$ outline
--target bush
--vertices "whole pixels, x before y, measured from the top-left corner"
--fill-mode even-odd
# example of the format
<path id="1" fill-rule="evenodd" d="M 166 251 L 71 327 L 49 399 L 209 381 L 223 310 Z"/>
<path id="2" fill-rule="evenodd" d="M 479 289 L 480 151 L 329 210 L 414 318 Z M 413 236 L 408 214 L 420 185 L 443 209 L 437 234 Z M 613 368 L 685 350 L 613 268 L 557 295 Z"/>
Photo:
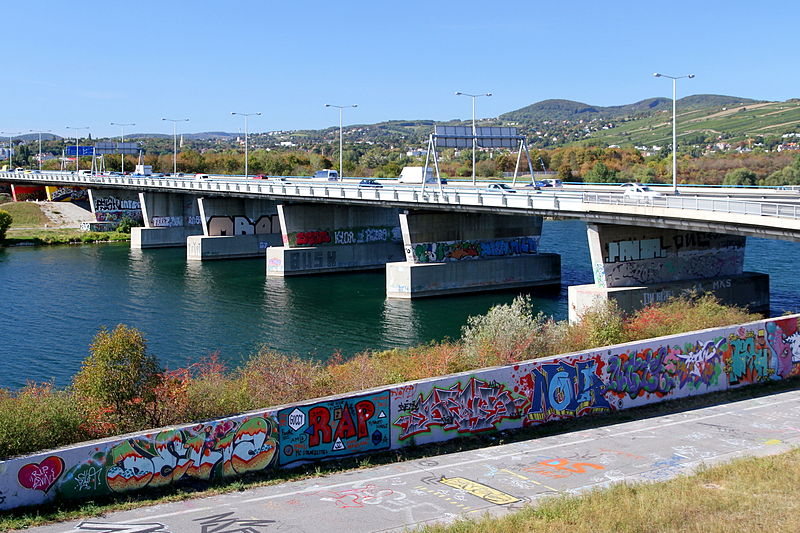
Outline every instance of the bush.
<path id="1" fill-rule="evenodd" d="M 534 314 L 529 295 L 522 295 L 515 298 L 511 304 L 494 306 L 485 315 L 468 317 L 467 325 L 462 328 L 463 356 L 463 367 L 457 371 L 512 362 L 551 355 L 559 343 L 561 334 L 556 322 L 542 313 Z"/>
<path id="2" fill-rule="evenodd" d="M 687 331 L 723 326 L 759 320 L 759 315 L 749 313 L 744 309 L 733 306 L 727 306 L 720 303 L 716 296 L 709 293 L 701 295 L 691 293 L 679 297 L 673 298 L 662 304 L 649 306 L 634 313 L 626 322 L 625 331 L 626 339 L 632 341 L 679 333 Z"/>
<path id="3" fill-rule="evenodd" d="M 0 209 L 0 241 L 4 240 L 8 229 L 13 222 L 13 217 L 6 211 Z"/>
<path id="4" fill-rule="evenodd" d="M 76 400 L 70 392 L 56 390 L 51 383 L 30 383 L 13 395 L 7 391 L 0 391 L 0 458 L 61 446 L 87 439 L 87 435 L 84 429 L 84 419 L 82 411 L 76 408 Z"/>
<path id="5" fill-rule="evenodd" d="M 133 328 L 120 324 L 111 332 L 104 328 L 99 331 L 90 346 L 90 356 L 82 363 L 82 367 L 73 380 L 74 391 L 87 408 L 93 411 L 104 410 L 108 416 L 109 420 L 118 425 L 120 430 L 128 431 L 146 424 L 155 425 L 158 421 L 154 411 L 157 387 L 161 384 L 162 378 L 160 365 L 155 357 L 147 353 L 146 341 L 142 333 Z"/>
<path id="6" fill-rule="evenodd" d="M 138 223 L 129 217 L 123 217 L 119 223 L 116 229 L 117 233 L 131 234 L 131 228 L 138 226 Z"/>

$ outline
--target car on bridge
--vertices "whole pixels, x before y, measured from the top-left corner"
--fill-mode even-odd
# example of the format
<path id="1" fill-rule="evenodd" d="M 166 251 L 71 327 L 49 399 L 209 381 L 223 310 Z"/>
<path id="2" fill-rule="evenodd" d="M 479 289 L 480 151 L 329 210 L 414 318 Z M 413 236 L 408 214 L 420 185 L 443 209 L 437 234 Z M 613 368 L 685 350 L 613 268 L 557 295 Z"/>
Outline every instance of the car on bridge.
<path id="1" fill-rule="evenodd" d="M 623 199 L 642 199 L 651 200 L 654 198 L 663 196 L 663 194 L 640 183 L 627 183 L 620 185 L 623 189 Z"/>
<path id="2" fill-rule="evenodd" d="M 544 187 L 563 188 L 563 184 L 562 180 L 558 179 L 543 179 L 542 181 L 541 179 L 542 187 Z"/>
<path id="3" fill-rule="evenodd" d="M 516 193 L 517 191 L 507 185 L 503 183 L 492 183 L 487 186 L 484 190 L 484 192 L 503 193 Z"/>
<path id="4" fill-rule="evenodd" d="M 362 179 L 359 184 L 359 187 L 361 187 L 382 188 L 384 186 L 376 181 L 377 180 L 371 179 Z"/>

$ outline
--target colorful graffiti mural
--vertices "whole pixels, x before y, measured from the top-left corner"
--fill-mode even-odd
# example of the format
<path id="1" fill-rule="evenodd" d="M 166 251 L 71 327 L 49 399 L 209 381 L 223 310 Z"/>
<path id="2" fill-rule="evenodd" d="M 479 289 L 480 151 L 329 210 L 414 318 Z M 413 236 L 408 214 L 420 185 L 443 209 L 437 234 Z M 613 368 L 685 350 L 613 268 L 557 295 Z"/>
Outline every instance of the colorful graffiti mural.
<path id="1" fill-rule="evenodd" d="M 287 235 L 284 241 L 288 246 L 308 246 L 361 244 L 395 242 L 401 242 L 402 238 L 400 227 L 382 226 L 368 227 L 344 228 L 329 230 L 310 231 L 291 233 Z"/>
<path id="2" fill-rule="evenodd" d="M 448 388 L 433 387 L 426 395 L 420 393 L 415 400 L 398 405 L 398 410 L 404 413 L 395 420 L 394 425 L 401 429 L 398 439 L 402 441 L 414 435 L 431 431 L 432 427 L 439 427 L 444 431 L 454 431 L 458 433 L 473 433 L 495 429 L 500 422 L 507 419 L 520 419 L 528 403 L 527 399 L 508 390 L 505 385 L 493 381 L 488 382 L 472 377 L 464 383 L 458 381 Z"/>
<path id="3" fill-rule="evenodd" d="M 0 509 L 37 504 L 57 498 L 84 498 L 166 486 L 187 479 L 206 480 L 275 468 L 451 439 L 466 434 L 512 429 L 622 409 L 657 401 L 800 375 L 800 334 L 797 315 L 602 348 L 584 353 L 555 356 L 506 366 L 400 384 L 375 392 L 360 392 L 331 399 L 289 406 L 276 411 L 229 418 L 207 423 L 125 437 L 102 443 L 87 443 L 52 452 L 0 462 Z M 593 473 L 604 466 L 568 458 L 545 458 L 523 470 L 552 478 Z M 489 488 L 461 478 L 440 482 L 492 501 L 496 495 Z"/>
<path id="4" fill-rule="evenodd" d="M 590 360 L 535 365 L 528 378 L 523 378 L 532 396 L 525 424 L 535 424 L 570 418 L 611 411 L 611 406 L 605 397 L 606 388 L 600 377 L 600 373 L 603 363 L 600 357 Z"/>
<path id="5" fill-rule="evenodd" d="M 277 414 L 280 428 L 280 464 L 285 465 L 312 460 L 326 459 L 363 453 L 370 451 L 389 449 L 390 443 L 389 416 L 389 395 L 387 391 L 380 393 L 341 399 L 284 409 Z"/>
<path id="6" fill-rule="evenodd" d="M 539 242 L 539 236 L 527 236 L 508 239 L 469 241 L 454 241 L 413 244 L 407 251 L 407 259 L 416 263 L 424 263 L 454 261 L 458 261 L 466 259 L 473 259 L 534 254 L 538 252 Z"/>
<path id="7" fill-rule="evenodd" d="M 227 420 L 180 430 L 167 430 L 151 435 L 126 439 L 106 449 L 99 450 L 86 461 L 75 465 L 66 472 L 58 487 L 59 494 L 69 498 L 84 497 L 88 495 L 124 492 L 167 485 L 188 478 L 208 480 L 266 469 L 272 463 L 277 451 L 277 425 L 269 416 L 246 418 L 240 421 Z"/>

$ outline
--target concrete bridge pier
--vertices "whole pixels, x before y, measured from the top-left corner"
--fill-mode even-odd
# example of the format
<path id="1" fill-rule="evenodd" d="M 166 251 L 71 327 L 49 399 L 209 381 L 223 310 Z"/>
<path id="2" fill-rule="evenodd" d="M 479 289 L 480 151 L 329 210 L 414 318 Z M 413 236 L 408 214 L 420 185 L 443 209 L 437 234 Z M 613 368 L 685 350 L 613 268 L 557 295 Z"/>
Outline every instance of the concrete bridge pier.
<path id="1" fill-rule="evenodd" d="M 202 234 L 202 224 L 196 197 L 191 195 L 177 193 L 141 192 L 138 195 L 141 207 L 142 219 L 144 226 L 132 228 L 131 235 L 131 249 L 141 249 L 165 247 L 186 247 L 188 236 Z"/>
<path id="2" fill-rule="evenodd" d="M 201 261 L 219 259 L 255 257 L 263 257 L 266 248 L 281 245 L 280 226 L 277 211 L 277 205 L 274 200 L 228 197 L 213 197 L 207 198 L 199 197 L 197 203 L 202 229 L 202 235 L 191 235 L 187 237 L 187 260 Z"/>
<path id="3" fill-rule="evenodd" d="M 560 255 L 538 252 L 543 217 L 536 216 L 457 212 L 452 213 L 413 211 L 400 214 L 400 220 L 406 261 L 386 264 L 386 291 L 389 298 L 410 298 L 531 286 L 560 284 Z"/>
<path id="4" fill-rule="evenodd" d="M 769 312 L 769 275 L 743 271 L 746 237 L 716 233 L 608 224 L 588 224 L 587 231 L 595 284 L 568 287 L 569 321 L 576 321 L 586 309 L 598 301 L 614 300 L 624 311 L 631 312 L 649 305 L 689 291 L 714 293 L 724 303 L 748 307 L 752 312 Z"/>
<path id="5" fill-rule="evenodd" d="M 267 277 L 280 277 L 319 273 L 378 269 L 392 261 L 402 260 L 404 255 L 398 215 L 399 209 L 353 205 L 342 205 L 315 203 L 293 203 L 278 205 L 278 211 L 282 232 L 282 246 L 267 248 Z"/>

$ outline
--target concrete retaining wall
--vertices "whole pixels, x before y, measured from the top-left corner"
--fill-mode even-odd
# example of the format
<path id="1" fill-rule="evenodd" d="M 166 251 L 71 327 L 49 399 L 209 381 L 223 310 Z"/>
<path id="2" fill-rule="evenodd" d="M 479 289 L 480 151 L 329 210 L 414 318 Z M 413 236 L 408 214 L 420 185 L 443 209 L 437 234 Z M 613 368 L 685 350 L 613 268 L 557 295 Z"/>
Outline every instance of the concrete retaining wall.
<path id="1" fill-rule="evenodd" d="M 731 388 L 800 374 L 800 333 L 796 315 L 721 328 L 717 328 L 462 373 L 278 407 L 209 422 L 161 429 L 72 446 L 0 462 L 0 510 L 58 499 L 90 499 L 97 496 L 165 486 L 189 478 L 208 479 L 387 450 L 496 430 L 509 430 Z"/>

